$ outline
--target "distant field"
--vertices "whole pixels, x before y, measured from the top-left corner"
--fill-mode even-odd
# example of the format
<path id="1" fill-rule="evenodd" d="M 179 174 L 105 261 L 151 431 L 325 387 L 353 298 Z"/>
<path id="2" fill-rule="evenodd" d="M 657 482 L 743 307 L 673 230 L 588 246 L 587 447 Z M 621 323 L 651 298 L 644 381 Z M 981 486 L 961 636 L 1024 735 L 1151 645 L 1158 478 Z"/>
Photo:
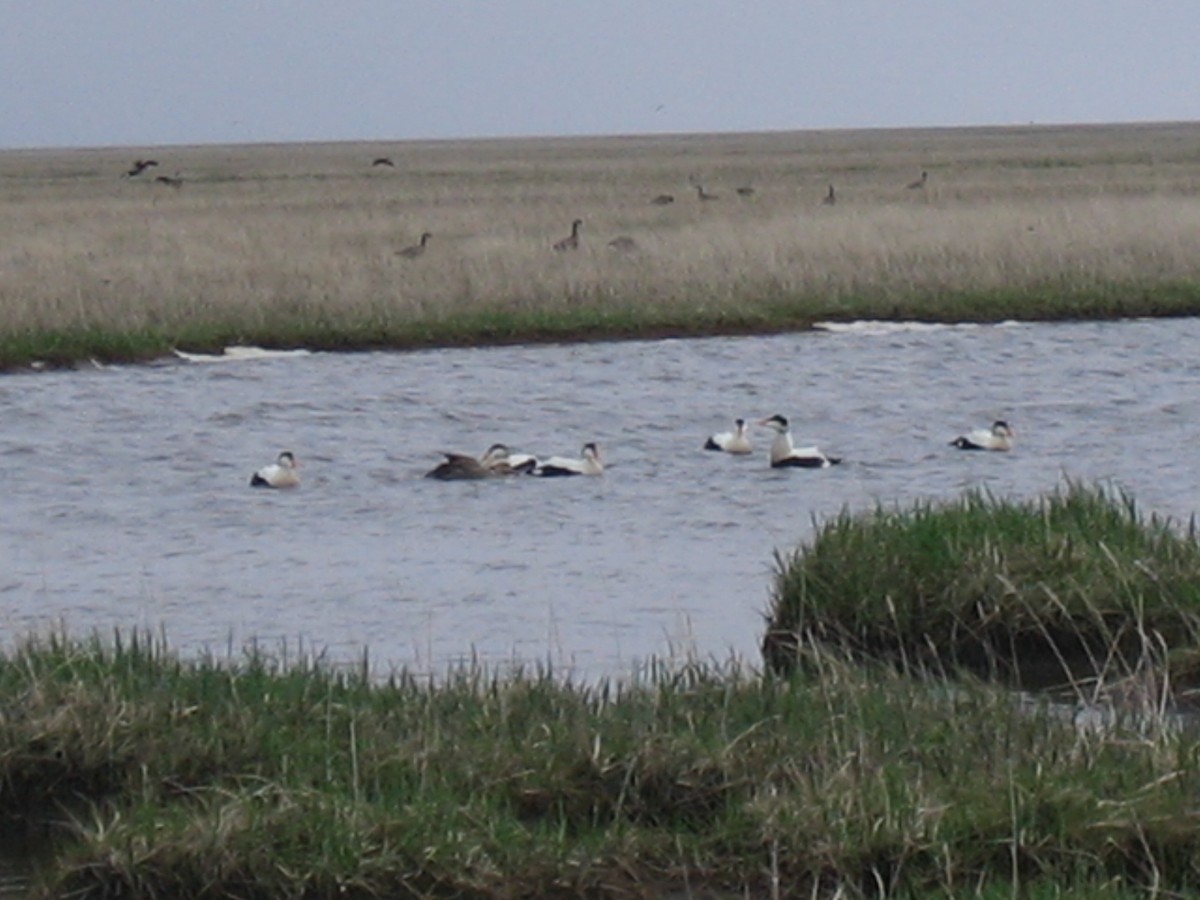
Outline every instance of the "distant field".
<path id="1" fill-rule="evenodd" d="M 1142 125 L 431 142 L 135 148 L 0 152 L 0 366 L 88 358 L 143 358 L 176 346 L 202 350 L 240 341 L 279 346 L 348 348 L 789 329 L 823 318 L 894 317 L 953 320 L 1195 314 L 1200 306 L 1200 124 Z M 576 217 L 583 221 L 578 250 L 554 252 Z M 433 236 L 417 258 L 396 255 L 425 232 Z M 160 163 L 135 177 L 124 175 L 134 159 L 152 157 Z M 614 250 L 607 243 L 617 236 L 631 237 L 634 249 Z M 660 193 L 676 198 L 669 206 L 650 203 Z M 719 199 L 701 201 L 698 186 Z M 371 164 L 386 155 L 395 166 Z M 924 187 L 909 187 L 925 171 Z"/>

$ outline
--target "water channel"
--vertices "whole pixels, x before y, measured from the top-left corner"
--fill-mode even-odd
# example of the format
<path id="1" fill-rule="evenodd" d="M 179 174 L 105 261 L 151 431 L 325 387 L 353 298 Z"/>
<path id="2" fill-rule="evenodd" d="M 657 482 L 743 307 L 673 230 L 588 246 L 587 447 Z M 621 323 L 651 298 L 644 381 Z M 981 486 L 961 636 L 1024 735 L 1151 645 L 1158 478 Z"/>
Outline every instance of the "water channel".
<path id="1" fill-rule="evenodd" d="M 843 509 L 951 496 L 982 484 L 1001 495 L 1033 496 L 1075 477 L 1130 489 L 1144 508 L 1185 519 L 1200 507 L 1200 354 L 1200 319 L 1079 324 L 860 328 L 771 336 L 355 354 L 318 354 L 205 364 L 176 360 L 154 365 L 0 375 L 0 641 L 7 647 L 32 633 L 151 629 L 182 654 L 237 655 L 248 643 L 352 664 L 367 650 L 376 672 L 401 667 L 437 674 L 458 663 L 549 665 L 585 678 L 626 675 L 651 658 L 742 659 L 755 665 L 776 550 L 789 551 L 812 534 L 812 524 Z M 439 482 L 421 478 L 446 449 L 477 454 L 494 441 L 539 454 L 575 454 L 584 441 L 597 441 L 609 466 L 600 478 Z M 761 448 L 746 459 L 700 450 L 706 434 L 776 413 L 790 417 L 798 443 L 816 443 L 846 463 L 824 471 L 770 470 L 764 429 L 751 433 Z M 1019 437 L 1013 453 L 964 453 L 948 446 L 953 436 L 999 417 L 1012 422 Z M 301 459 L 303 485 L 293 493 L 251 490 L 248 475 L 286 447 Z"/>

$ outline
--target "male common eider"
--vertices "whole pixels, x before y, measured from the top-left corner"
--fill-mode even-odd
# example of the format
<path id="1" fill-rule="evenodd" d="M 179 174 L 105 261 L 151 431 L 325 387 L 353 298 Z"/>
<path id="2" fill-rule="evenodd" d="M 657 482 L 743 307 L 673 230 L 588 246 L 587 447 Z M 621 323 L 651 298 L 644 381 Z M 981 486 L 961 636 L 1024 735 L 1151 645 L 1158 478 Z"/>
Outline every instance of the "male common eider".
<path id="1" fill-rule="evenodd" d="M 747 424 L 744 419 L 740 418 L 735 420 L 735 431 L 718 433 L 709 436 L 702 449 L 713 451 L 725 452 L 733 454 L 748 454 L 752 452 L 752 447 L 747 434 Z"/>
<path id="2" fill-rule="evenodd" d="M 284 451 L 279 454 L 276 463 L 265 466 L 254 472 L 250 480 L 250 486 L 266 488 L 290 488 L 298 486 L 300 482 L 296 469 L 298 465 L 292 452 Z"/>
<path id="3" fill-rule="evenodd" d="M 777 434 L 770 447 L 770 464 L 772 468 L 794 467 L 809 468 L 823 468 L 841 463 L 841 458 L 828 456 L 815 447 L 797 448 L 793 446 L 788 420 L 783 415 L 775 415 L 757 423 L 772 429 Z"/>
<path id="4" fill-rule="evenodd" d="M 532 474 L 544 477 L 555 477 L 585 475 L 597 476 L 602 474 L 604 469 L 596 443 L 589 442 L 583 446 L 580 458 L 576 459 L 555 456 L 541 462 Z"/>
<path id="5" fill-rule="evenodd" d="M 968 450 L 979 450 L 1008 451 L 1013 448 L 1015 437 L 1015 431 L 1006 421 L 996 420 L 990 429 L 976 429 L 952 441 L 951 445 L 959 449 Z"/>

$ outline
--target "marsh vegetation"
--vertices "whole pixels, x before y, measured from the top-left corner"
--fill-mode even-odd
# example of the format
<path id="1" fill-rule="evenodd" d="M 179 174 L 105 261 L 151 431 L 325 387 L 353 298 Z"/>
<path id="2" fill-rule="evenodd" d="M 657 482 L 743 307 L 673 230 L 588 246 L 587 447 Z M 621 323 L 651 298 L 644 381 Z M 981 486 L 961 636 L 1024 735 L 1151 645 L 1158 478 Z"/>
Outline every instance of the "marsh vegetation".
<path id="1" fill-rule="evenodd" d="M 95 358 L 124 359 L 242 342 L 321 348 L 404 347 L 489 342 L 774 330 L 805 327 L 815 320 L 865 317 L 982 321 L 1189 314 L 1200 310 L 1200 260 L 1194 251 L 1200 213 L 1200 126 L 1148 125 L 370 144 L 155 148 L 162 168 L 179 173 L 176 188 L 126 175 L 132 150 L 8 151 L 0 158 L 0 365 Z M 576 218 L 584 220 L 577 253 L 554 253 L 551 249 Z M 426 231 L 434 236 L 419 255 L 403 252 Z M 637 252 L 613 252 L 613 237 L 628 237 Z M 919 190 L 906 187 L 922 170 L 929 174 Z M 394 166 L 371 165 L 385 154 Z"/>

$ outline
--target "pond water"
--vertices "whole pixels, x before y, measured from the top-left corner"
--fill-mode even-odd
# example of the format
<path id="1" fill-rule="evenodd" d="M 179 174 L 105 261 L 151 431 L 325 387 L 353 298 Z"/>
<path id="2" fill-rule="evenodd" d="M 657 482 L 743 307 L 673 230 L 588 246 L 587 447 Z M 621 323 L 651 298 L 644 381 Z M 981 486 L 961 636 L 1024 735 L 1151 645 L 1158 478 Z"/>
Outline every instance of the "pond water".
<path id="1" fill-rule="evenodd" d="M 742 659 L 755 665 L 776 550 L 789 551 L 812 534 L 813 523 L 848 507 L 955 496 L 967 486 L 984 485 L 1001 495 L 1029 496 L 1053 489 L 1068 477 L 1109 482 L 1132 491 L 1144 508 L 1186 519 L 1200 506 L 1200 354 L 1200 320 L 1166 320 L 1084 324 L 877 328 L 772 336 L 309 356 L 4 375 L 0 379 L 0 639 L 7 646 L 31 633 L 152 629 L 183 655 L 239 653 L 246 643 L 355 663 L 366 650 L 377 673 L 400 667 L 437 674 L 458 663 L 550 665 L 586 678 L 626 675 L 651 658 Z M 440 482 L 421 478 L 445 449 L 478 454 L 495 440 L 534 453 L 574 455 L 585 441 L 597 441 L 610 468 L 599 478 Z M 765 429 L 752 430 L 757 452 L 743 459 L 699 449 L 708 433 L 777 413 L 790 417 L 798 443 L 815 443 L 846 462 L 828 470 L 770 470 Z M 948 446 L 952 437 L 999 417 L 1014 424 L 1019 440 L 1013 453 L 964 453 Z M 248 475 L 286 447 L 301 459 L 303 485 L 292 493 L 251 490 Z"/>

